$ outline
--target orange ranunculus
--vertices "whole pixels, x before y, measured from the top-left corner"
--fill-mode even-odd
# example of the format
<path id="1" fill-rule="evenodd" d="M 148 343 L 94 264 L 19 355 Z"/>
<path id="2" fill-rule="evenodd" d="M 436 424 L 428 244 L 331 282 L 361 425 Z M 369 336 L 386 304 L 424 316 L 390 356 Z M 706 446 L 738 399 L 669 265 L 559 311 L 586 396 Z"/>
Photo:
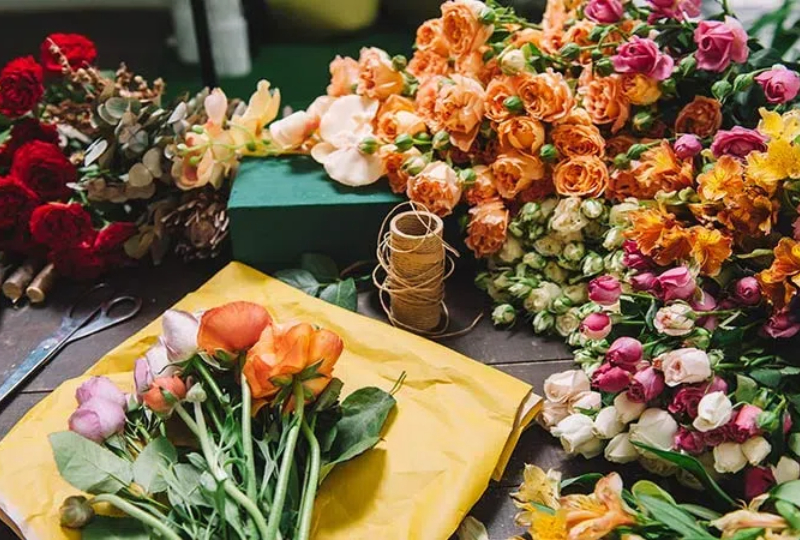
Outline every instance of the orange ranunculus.
<path id="1" fill-rule="evenodd" d="M 630 220 L 631 226 L 625 233 L 628 238 L 636 242 L 638 249 L 646 255 L 650 255 L 659 247 L 660 242 L 666 231 L 676 226 L 674 215 L 665 213 L 659 209 L 649 208 L 645 208 L 633 211 L 628 214 Z"/>
<path id="2" fill-rule="evenodd" d="M 385 51 L 374 47 L 365 48 L 361 49 L 359 60 L 359 71 L 358 94 L 372 98 L 383 100 L 394 94 L 400 94 L 404 87 L 404 79 L 402 74 L 394 69 L 391 59 Z"/>
<path id="3" fill-rule="evenodd" d="M 330 64 L 331 81 L 327 89 L 327 95 L 337 97 L 347 95 L 353 93 L 355 87 L 359 81 L 359 73 L 360 69 L 359 64 L 355 59 L 348 57 L 344 57 L 337 55 Z"/>
<path id="4" fill-rule="evenodd" d="M 621 83 L 624 95 L 632 104 L 643 106 L 650 105 L 656 102 L 662 96 L 658 81 L 643 74 L 638 73 L 636 74 L 626 74 L 622 76 Z"/>
<path id="5" fill-rule="evenodd" d="M 486 7 L 484 3 L 477 0 L 450 0 L 441 5 L 443 34 L 449 45 L 449 49 L 457 56 L 461 56 L 476 51 L 485 44 L 494 31 L 493 25 L 484 25 L 480 20 L 481 13 Z"/>
<path id="6" fill-rule="evenodd" d="M 609 173 L 606 165 L 598 156 L 578 156 L 561 161 L 553 170 L 553 179 L 556 191 L 560 196 L 599 197 L 605 192 L 609 182 Z"/>
<path id="7" fill-rule="evenodd" d="M 653 198 L 658 191 L 672 192 L 693 186 L 693 165 L 691 161 L 678 159 L 671 145 L 666 141 L 662 141 L 660 144 L 647 150 L 633 168 L 633 173 L 642 190 L 640 197 L 645 198 Z"/>
<path id="8" fill-rule="evenodd" d="M 379 109 L 375 119 L 376 129 L 376 135 L 386 142 L 393 142 L 397 136 L 402 134 L 413 135 L 425 131 L 426 126 L 422 118 L 415 113 L 414 106 L 414 102 L 408 98 L 396 94 L 390 96 L 387 100 L 383 102 Z"/>
<path id="9" fill-rule="evenodd" d="M 551 135 L 553 143 L 561 155 L 566 157 L 587 156 L 594 156 L 603 157 L 605 150 L 605 141 L 597 127 L 593 125 L 577 125 L 564 123 L 558 125 L 552 130 Z"/>
<path id="10" fill-rule="evenodd" d="M 236 301 L 206 311 L 201 318 L 197 339 L 199 349 L 213 355 L 218 351 L 222 351 L 230 357 L 248 349 L 255 344 L 264 329 L 272 324 L 272 318 L 265 308 L 252 302 Z"/>
<path id="11" fill-rule="evenodd" d="M 463 151 L 468 151 L 477 136 L 483 117 L 485 91 L 482 86 L 477 80 L 459 75 L 452 75 L 452 84 L 443 84 L 439 90 L 437 100 L 434 107 L 434 121 L 449 133 L 453 145 Z"/>
<path id="12" fill-rule="evenodd" d="M 453 169 L 445 162 L 437 161 L 428 164 L 423 171 L 408 180 L 407 195 L 409 199 L 422 205 L 430 211 L 441 217 L 449 215 L 461 198 L 462 190 L 457 175 Z"/>
<path id="13" fill-rule="evenodd" d="M 606 140 L 606 151 L 605 156 L 608 161 L 613 161 L 618 154 L 623 154 L 627 153 L 631 146 L 639 141 L 633 137 L 628 135 L 620 135 L 613 137 Z"/>
<path id="14" fill-rule="evenodd" d="M 566 524 L 568 532 L 567 540 L 600 540 L 619 527 L 636 524 L 636 518 L 627 509 L 622 497 L 623 482 L 618 473 L 611 473 L 598 481 L 591 495 L 578 494 L 563 496 L 560 500 L 562 509 L 566 510 Z"/>
<path id="15" fill-rule="evenodd" d="M 419 86 L 415 99 L 415 107 L 417 114 L 423 118 L 432 132 L 440 131 L 441 127 L 435 119 L 435 108 L 440 85 L 445 78 L 438 76 L 431 76 Z"/>
<path id="16" fill-rule="evenodd" d="M 486 201 L 497 196 L 497 191 L 494 184 L 494 178 L 490 168 L 484 165 L 478 165 L 472 168 L 476 175 L 476 180 L 464 191 L 464 197 L 468 204 L 472 205 L 476 205 Z"/>
<path id="17" fill-rule="evenodd" d="M 166 415 L 172 412 L 174 406 L 186 397 L 187 389 L 185 383 L 179 376 L 174 375 L 155 378 L 152 382 L 149 389 L 141 395 L 142 400 L 145 406 L 154 412 L 162 415 Z M 165 395 L 166 391 L 170 396 Z"/>
<path id="18" fill-rule="evenodd" d="M 410 148 L 407 152 L 398 152 L 396 145 L 386 145 L 381 148 L 380 153 L 388 179 L 390 187 L 394 193 L 402 193 L 406 192 L 410 175 L 403 166 L 408 159 L 420 156 L 421 152 L 415 147 Z"/>
<path id="19" fill-rule="evenodd" d="M 676 119 L 674 128 L 676 133 L 691 133 L 703 138 L 709 137 L 715 134 L 720 127 L 722 122 L 721 103 L 715 99 L 702 96 L 696 96 L 694 100 L 685 106 L 679 113 Z"/>
<path id="20" fill-rule="evenodd" d="M 434 18 L 423 22 L 418 28 L 416 33 L 415 48 L 419 51 L 431 52 L 439 56 L 444 57 L 450 56 L 449 45 L 443 34 L 443 22 L 441 18 Z"/>
<path id="21" fill-rule="evenodd" d="M 424 50 L 417 50 L 412 57 L 407 66 L 407 71 L 416 77 L 418 80 L 423 82 L 432 77 L 437 76 L 446 75 L 450 72 L 450 67 L 447 58 L 439 55 L 432 51 Z"/>
<path id="22" fill-rule="evenodd" d="M 700 267 L 701 274 L 712 277 L 718 275 L 721 269 L 723 263 L 732 253 L 732 238 L 716 229 L 711 229 L 700 226 L 696 226 L 689 229 L 692 248 L 692 256 L 696 262 Z"/>
<path id="23" fill-rule="evenodd" d="M 543 124 L 539 121 L 526 116 L 514 116 L 502 122 L 497 127 L 497 133 L 501 148 L 505 149 L 509 148 L 513 148 L 525 153 L 535 155 L 539 150 L 545 141 L 545 129 Z"/>
<path id="24" fill-rule="evenodd" d="M 591 69 L 587 68 L 581 78 L 578 92 L 582 99 L 583 106 L 587 111 L 595 124 L 600 125 L 612 124 L 611 131 L 615 133 L 622 129 L 630 116 L 630 103 L 624 94 L 619 74 L 606 77 L 593 76 Z"/>
<path id="25" fill-rule="evenodd" d="M 575 101 L 572 90 L 562 75 L 548 68 L 546 72 L 537 74 L 525 73 L 517 76 L 519 96 L 527 112 L 535 119 L 550 123 L 561 120 L 567 116 L 574 106 Z"/>
<path id="26" fill-rule="evenodd" d="M 500 199 L 494 199 L 480 203 L 469 210 L 470 219 L 467 229 L 466 245 L 473 251 L 476 257 L 481 258 L 497 252 L 502 248 L 505 242 L 509 217 L 509 212 Z"/>
<path id="27" fill-rule="evenodd" d="M 485 114 L 487 118 L 496 122 L 501 122 L 513 116 L 511 112 L 505 107 L 504 103 L 507 98 L 516 95 L 516 88 L 515 79 L 508 76 L 503 75 L 492 80 L 486 88 L 484 102 Z"/>
<path id="28" fill-rule="evenodd" d="M 743 174 L 744 170 L 742 166 L 741 161 L 729 155 L 722 155 L 709 171 L 700 174 L 697 178 L 698 187 L 697 192 L 703 202 L 717 202 L 729 197 L 737 195 L 742 192 L 744 185 Z"/>
<path id="29" fill-rule="evenodd" d="M 756 275 L 768 300 L 774 306 L 775 312 L 783 309 L 796 295 L 800 286 L 800 243 L 790 238 L 785 237 L 780 240 L 774 250 L 774 259 L 771 266 Z"/>
<path id="30" fill-rule="evenodd" d="M 717 215 L 718 220 L 739 237 L 746 236 L 762 236 L 770 234 L 773 226 L 777 219 L 777 213 L 779 206 L 779 202 L 771 199 L 764 194 L 763 190 L 755 186 L 745 186 L 742 192 L 725 200 L 725 206 Z"/>
<path id="31" fill-rule="evenodd" d="M 491 165 L 491 170 L 493 174 L 497 191 L 504 199 L 514 199 L 519 193 L 527 188 L 535 181 L 543 179 L 545 175 L 545 167 L 543 162 L 537 157 L 532 156 L 513 150 L 502 152 Z"/>
<path id="32" fill-rule="evenodd" d="M 248 352 L 243 371 L 255 399 L 269 398 L 278 393 L 281 384 L 288 384 L 290 378 L 307 368 L 318 364 L 317 371 L 319 377 L 303 381 L 303 385 L 316 396 L 322 391 L 331 379 L 334 365 L 338 360 L 343 349 L 343 342 L 337 334 L 325 329 L 316 329 L 311 325 L 306 323 L 273 325 L 266 328 L 255 345 Z"/>

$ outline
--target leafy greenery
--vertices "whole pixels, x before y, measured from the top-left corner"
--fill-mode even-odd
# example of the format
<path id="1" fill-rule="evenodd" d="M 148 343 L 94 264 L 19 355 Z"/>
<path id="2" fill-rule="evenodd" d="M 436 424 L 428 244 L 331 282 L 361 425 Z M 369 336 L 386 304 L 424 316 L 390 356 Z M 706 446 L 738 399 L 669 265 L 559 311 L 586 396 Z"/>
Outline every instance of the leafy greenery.
<path id="1" fill-rule="evenodd" d="M 115 493 L 127 487 L 133 481 L 133 469 L 132 464 L 117 456 L 109 450 L 71 431 L 50 434 L 49 438 L 59 472 L 64 479 L 77 489 L 90 493 Z"/>
<path id="2" fill-rule="evenodd" d="M 282 270 L 275 273 L 275 277 L 287 284 L 300 290 L 312 296 L 318 297 L 325 301 L 351 311 L 357 311 L 357 294 L 356 279 L 351 277 L 341 279 L 339 270 L 336 264 L 330 257 L 321 254 L 310 253 L 301 255 L 300 268 Z"/>

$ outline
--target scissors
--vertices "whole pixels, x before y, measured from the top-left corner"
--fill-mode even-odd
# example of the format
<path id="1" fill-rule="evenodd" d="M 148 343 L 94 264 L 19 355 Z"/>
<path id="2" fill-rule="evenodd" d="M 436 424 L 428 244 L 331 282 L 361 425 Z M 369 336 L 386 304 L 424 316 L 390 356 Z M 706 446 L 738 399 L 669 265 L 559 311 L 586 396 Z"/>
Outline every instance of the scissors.
<path id="1" fill-rule="evenodd" d="M 138 314 L 142 306 L 142 299 L 128 295 L 115 296 L 111 286 L 103 283 L 94 287 L 71 306 L 63 318 L 59 329 L 40 343 L 0 386 L 0 406 L 24 383 L 68 344 L 131 319 Z"/>

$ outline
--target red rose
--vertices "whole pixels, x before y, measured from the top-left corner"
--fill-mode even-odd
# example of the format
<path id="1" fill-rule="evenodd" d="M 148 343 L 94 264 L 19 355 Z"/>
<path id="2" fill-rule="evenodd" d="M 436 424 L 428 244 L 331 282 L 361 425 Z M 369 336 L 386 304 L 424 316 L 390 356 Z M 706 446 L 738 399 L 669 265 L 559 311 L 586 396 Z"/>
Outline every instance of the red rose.
<path id="1" fill-rule="evenodd" d="M 116 222 L 108 225 L 99 232 L 93 246 L 99 254 L 104 257 L 107 263 L 112 266 L 119 266 L 126 262 L 129 258 L 124 251 L 124 243 L 139 231 L 135 223 L 125 222 Z"/>
<path id="2" fill-rule="evenodd" d="M 76 181 L 77 174 L 74 166 L 55 144 L 39 141 L 30 141 L 17 150 L 12 165 L 12 174 L 38 194 L 45 201 L 64 199 L 68 198 L 72 193 L 67 184 Z"/>
<path id="3" fill-rule="evenodd" d="M 58 274 L 70 279 L 81 280 L 92 280 L 97 278 L 105 271 L 106 267 L 104 259 L 91 244 L 82 244 L 77 246 L 65 247 L 60 248 L 50 251 L 48 258 L 54 265 Z"/>
<path id="4" fill-rule="evenodd" d="M 30 229 L 35 241 L 53 249 L 82 244 L 93 244 L 96 234 L 92 225 L 91 217 L 81 204 L 75 203 L 68 204 L 58 203 L 48 203 L 35 209 L 30 220 Z"/>
<path id="5" fill-rule="evenodd" d="M 30 117 L 24 117 L 14 123 L 11 129 L 9 140 L 0 148 L 0 167 L 10 167 L 15 153 L 22 145 L 33 140 L 38 140 L 57 144 L 59 140 L 58 130 L 54 124 L 41 123 L 38 119 Z"/>
<path id="6" fill-rule="evenodd" d="M 80 34 L 71 34 L 55 33 L 48 36 L 41 45 L 41 63 L 48 74 L 62 75 L 61 55 L 66 59 L 71 69 L 77 69 L 93 64 L 97 55 L 95 45 L 91 40 Z"/>
<path id="7" fill-rule="evenodd" d="M 0 72 L 0 113 L 10 117 L 16 117 L 21 116 L 32 110 L 44 94 L 43 79 L 43 72 L 41 67 L 32 56 L 13 59 Z"/>
<path id="8" fill-rule="evenodd" d="M 40 203 L 39 199 L 33 191 L 13 177 L 0 178 L 0 249 L 13 252 L 28 253 L 35 247 L 29 231 L 29 222 L 31 214 Z"/>

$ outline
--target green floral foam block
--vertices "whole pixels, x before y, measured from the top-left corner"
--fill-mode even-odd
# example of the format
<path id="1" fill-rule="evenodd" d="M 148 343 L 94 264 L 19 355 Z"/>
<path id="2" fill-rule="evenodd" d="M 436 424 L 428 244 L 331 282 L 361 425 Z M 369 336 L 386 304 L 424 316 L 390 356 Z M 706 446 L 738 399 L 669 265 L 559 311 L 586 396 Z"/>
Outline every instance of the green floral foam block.
<path id="1" fill-rule="evenodd" d="M 234 183 L 229 202 L 230 225 L 234 259 L 262 270 L 269 271 L 297 265 L 301 254 L 308 252 L 316 252 L 330 255 L 342 267 L 359 260 L 374 259 L 380 227 L 388 213 L 404 199 L 392 193 L 383 180 L 371 186 L 356 188 L 344 186 L 329 179 L 321 166 L 307 156 L 292 156 L 282 158 L 250 159 L 243 162 Z"/>

